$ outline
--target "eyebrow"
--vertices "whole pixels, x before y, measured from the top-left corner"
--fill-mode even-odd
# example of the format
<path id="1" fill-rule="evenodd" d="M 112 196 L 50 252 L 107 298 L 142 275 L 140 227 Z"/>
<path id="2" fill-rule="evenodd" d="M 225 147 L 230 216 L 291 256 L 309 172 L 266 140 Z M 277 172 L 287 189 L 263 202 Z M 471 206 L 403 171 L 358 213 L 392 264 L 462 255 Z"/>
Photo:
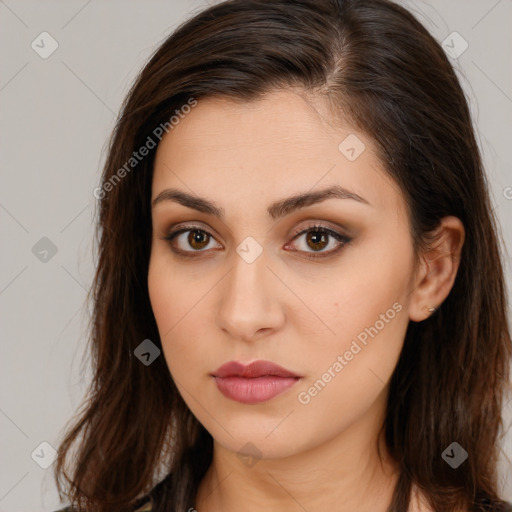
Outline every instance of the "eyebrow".
<path id="1" fill-rule="evenodd" d="M 336 185 L 331 187 L 314 192 L 304 192 L 275 202 L 268 207 L 267 211 L 270 217 L 275 220 L 302 208 L 333 198 L 354 200 L 363 204 L 370 205 L 368 201 L 362 197 L 340 186 Z M 165 201 L 171 201 L 206 214 L 214 216 L 224 220 L 225 214 L 225 210 L 217 205 L 212 201 L 175 189 L 163 189 L 152 202 L 152 208 Z"/>

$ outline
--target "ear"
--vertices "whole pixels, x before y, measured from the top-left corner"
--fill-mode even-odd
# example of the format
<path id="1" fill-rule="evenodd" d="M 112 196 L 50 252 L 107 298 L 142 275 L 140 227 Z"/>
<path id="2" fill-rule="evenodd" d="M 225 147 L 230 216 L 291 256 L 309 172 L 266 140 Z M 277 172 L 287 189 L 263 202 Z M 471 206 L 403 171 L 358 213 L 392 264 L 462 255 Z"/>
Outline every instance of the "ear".
<path id="1" fill-rule="evenodd" d="M 465 236 L 464 226 L 459 218 L 453 216 L 443 217 L 438 227 L 432 233 L 433 241 L 427 251 L 420 254 L 420 261 L 410 298 L 409 309 L 409 319 L 418 322 L 424 320 L 433 314 L 432 308 L 439 308 L 448 295 L 453 285 L 459 266 L 461 252 Z"/>

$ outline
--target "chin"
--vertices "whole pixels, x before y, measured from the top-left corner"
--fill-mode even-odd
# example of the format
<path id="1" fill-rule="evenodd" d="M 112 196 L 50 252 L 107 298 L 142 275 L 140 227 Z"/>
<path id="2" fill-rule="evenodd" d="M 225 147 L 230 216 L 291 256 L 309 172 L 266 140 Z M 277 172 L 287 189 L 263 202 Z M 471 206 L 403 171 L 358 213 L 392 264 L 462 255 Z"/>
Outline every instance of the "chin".
<path id="1" fill-rule="evenodd" d="M 221 432 L 217 431 L 213 435 L 215 442 L 221 445 L 227 450 L 236 453 L 240 460 L 247 465 L 254 464 L 261 459 L 280 459 L 292 456 L 308 448 L 306 445 L 306 439 L 300 440 L 298 432 L 296 437 L 290 430 L 281 430 L 278 436 L 275 430 L 269 435 L 272 429 L 266 429 L 263 433 L 261 429 L 245 428 L 242 424 L 237 430 L 226 425 L 226 429 L 232 434 L 232 437 L 223 430 Z"/>

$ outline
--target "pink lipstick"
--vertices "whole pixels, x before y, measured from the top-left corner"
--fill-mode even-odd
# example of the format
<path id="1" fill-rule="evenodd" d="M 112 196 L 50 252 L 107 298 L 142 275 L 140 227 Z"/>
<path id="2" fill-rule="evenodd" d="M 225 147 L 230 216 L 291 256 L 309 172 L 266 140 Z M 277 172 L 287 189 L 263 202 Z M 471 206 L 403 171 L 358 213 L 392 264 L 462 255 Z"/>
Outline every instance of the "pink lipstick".
<path id="1" fill-rule="evenodd" d="M 278 365 L 268 361 L 259 360 L 246 365 L 239 362 L 233 361 L 224 364 L 211 374 L 214 378 L 218 388 L 221 393 L 228 398 L 246 404 L 254 404 L 263 402 L 271 399 L 280 394 L 294 385 L 301 379 L 301 376 L 295 374 Z"/>

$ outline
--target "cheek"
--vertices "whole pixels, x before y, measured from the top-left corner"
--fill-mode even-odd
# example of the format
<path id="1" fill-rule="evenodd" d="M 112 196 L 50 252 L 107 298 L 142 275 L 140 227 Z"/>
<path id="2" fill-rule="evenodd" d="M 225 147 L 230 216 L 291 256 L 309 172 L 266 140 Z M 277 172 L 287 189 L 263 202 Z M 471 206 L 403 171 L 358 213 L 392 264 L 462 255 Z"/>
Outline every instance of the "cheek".
<path id="1" fill-rule="evenodd" d="M 148 273 L 148 288 L 151 305 L 161 336 L 163 344 L 167 337 L 171 337 L 179 324 L 186 320 L 187 315 L 193 310 L 195 305 L 207 291 L 207 285 L 200 275 L 189 275 L 188 271 L 174 261 L 165 249 L 156 244 L 150 258 Z"/>
<path id="2" fill-rule="evenodd" d="M 313 338 L 310 348 L 304 347 L 310 354 L 309 362 L 310 370 L 307 381 L 301 389 L 311 397 L 316 394 L 324 396 L 316 402 L 338 404 L 342 410 L 360 404 L 370 404 L 384 387 L 397 363 L 409 321 L 407 314 L 410 276 L 412 271 L 413 253 L 408 240 L 405 236 L 400 240 L 395 236 L 393 244 L 378 243 L 367 251 L 356 251 L 344 260 L 331 283 L 327 293 L 313 302 L 315 309 L 330 328 L 326 335 Z M 307 388 L 318 381 L 318 386 L 309 393 Z M 323 414 L 330 414 L 327 407 Z M 345 395 L 350 389 L 350 396 Z"/>
<path id="3" fill-rule="evenodd" d="M 176 381 L 186 380 L 188 376 L 201 370 L 200 366 L 208 363 L 208 356 L 205 352 L 205 347 L 200 345 L 205 341 L 205 333 L 212 329 L 201 323 L 206 316 L 202 310 L 205 303 L 205 296 L 212 285 L 204 278 L 190 276 L 182 270 L 178 272 L 178 265 L 170 263 L 164 255 L 155 254 L 151 258 L 148 273 L 148 288 L 151 305 L 160 336 L 164 356 L 171 374 Z"/>
<path id="4" fill-rule="evenodd" d="M 364 250 L 353 250 L 334 271 L 327 288 L 327 293 L 321 294 L 310 292 L 309 296 L 314 309 L 330 328 L 327 339 L 332 339 L 338 350 L 342 349 L 361 333 L 372 326 L 377 323 L 377 327 L 382 327 L 382 321 L 386 328 L 379 331 L 388 332 L 393 340 L 397 337 L 393 335 L 395 327 L 400 334 L 408 322 L 406 312 L 409 298 L 410 278 L 412 270 L 413 254 L 408 240 L 405 236 L 403 240 L 393 239 L 393 244 L 386 244 L 381 240 L 377 239 Z M 401 309 L 401 315 L 396 311 Z M 396 342 L 401 343 L 400 337 Z"/>
<path id="5" fill-rule="evenodd" d="M 160 334 L 163 343 L 164 335 L 172 326 L 175 321 L 175 311 L 176 298 L 175 285 L 171 285 L 171 281 L 172 277 L 167 267 L 161 262 L 161 258 L 153 252 L 151 256 L 148 273 L 148 287 L 150 302 Z"/>
<path id="6" fill-rule="evenodd" d="M 306 347 L 304 360 L 308 367 L 308 377 L 298 390 L 295 400 L 299 408 L 301 427 L 304 431 L 315 432 L 319 425 L 324 425 L 322 435 L 329 437 L 346 428 L 372 410 L 372 405 L 382 395 L 398 361 L 408 323 L 405 303 L 407 295 L 403 288 L 390 280 L 388 276 L 372 272 L 368 268 L 364 278 L 356 279 L 338 292 L 328 312 L 332 312 L 330 327 L 336 332 L 335 336 L 315 341 L 316 347 Z"/>

